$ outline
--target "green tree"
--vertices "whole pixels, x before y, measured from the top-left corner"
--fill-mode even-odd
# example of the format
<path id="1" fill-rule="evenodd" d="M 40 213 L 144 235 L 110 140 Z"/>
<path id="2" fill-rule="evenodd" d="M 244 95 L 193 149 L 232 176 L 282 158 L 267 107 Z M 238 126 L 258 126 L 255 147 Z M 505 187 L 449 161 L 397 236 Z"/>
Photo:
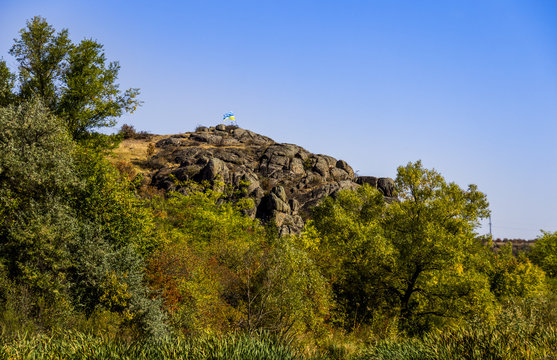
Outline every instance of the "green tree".
<path id="1" fill-rule="evenodd" d="M 18 314 L 42 328 L 51 328 L 69 322 L 70 315 L 83 314 L 90 315 L 99 309 L 105 309 L 119 316 L 123 324 L 147 334 L 160 335 L 165 333 L 163 317 L 157 302 L 152 300 L 143 280 L 143 260 L 140 254 L 152 245 L 150 212 L 135 195 L 133 184 L 122 176 L 97 153 L 79 147 L 71 139 L 62 121 L 50 113 L 38 99 L 15 106 L 0 108 L 0 177 L 0 267 L 5 277 L 0 282 L 14 289 L 0 289 L 0 294 L 9 294 L 10 304 L 0 304 Z"/>
<path id="2" fill-rule="evenodd" d="M 376 189 L 366 184 L 353 191 L 340 191 L 335 196 L 324 199 L 313 211 L 311 221 L 307 224 L 301 240 L 312 254 L 322 271 L 332 282 L 338 309 L 344 315 L 341 320 L 347 328 L 355 329 L 359 324 L 372 322 L 377 315 L 391 306 L 386 301 L 385 288 L 382 283 L 383 269 L 391 260 L 393 249 L 384 236 L 381 222 L 386 210 L 386 206 L 383 195 Z"/>
<path id="3" fill-rule="evenodd" d="M 424 169 L 420 161 L 398 168 L 396 183 L 398 200 L 386 205 L 379 193 L 374 189 L 364 186 L 355 191 L 342 191 L 333 199 L 324 200 L 315 210 L 313 224 L 316 229 L 317 256 L 323 257 L 320 263 L 329 264 L 328 278 L 333 282 L 336 300 L 346 313 L 348 323 L 373 322 L 376 309 L 390 312 L 389 316 L 400 317 L 402 327 L 414 331 L 421 331 L 437 322 L 459 317 L 474 312 L 481 313 L 482 309 L 492 303 L 493 298 L 489 290 L 488 276 L 477 269 L 488 263 L 486 248 L 475 232 L 479 219 L 488 215 L 488 204 L 484 195 L 472 184 L 466 191 L 453 183 L 447 183 L 440 174 L 433 170 Z"/>
<path id="4" fill-rule="evenodd" d="M 80 182 L 74 172 L 73 152 L 75 148 L 61 121 L 55 117 L 48 114 L 44 106 L 38 100 L 30 103 L 24 103 L 17 107 L 8 107 L 0 108 L 0 199 L 0 262 L 4 263 L 8 274 L 20 296 L 18 303 L 27 304 L 18 309 L 23 315 L 35 318 L 41 326 L 51 326 L 55 320 L 62 319 L 67 311 L 71 309 L 66 275 L 71 263 L 70 245 L 74 242 L 78 224 L 73 216 L 73 212 L 64 199 Z"/>
<path id="5" fill-rule="evenodd" d="M 477 263 L 481 263 L 484 245 L 475 230 L 479 225 L 479 219 L 489 216 L 488 203 L 484 194 L 478 191 L 476 185 L 470 185 L 466 191 L 454 183 L 449 183 L 436 171 L 422 168 L 421 160 L 403 167 L 399 167 L 396 182 L 397 194 L 400 200 L 389 205 L 385 221 L 385 234 L 394 248 L 395 265 L 389 273 L 389 286 L 398 301 L 401 318 L 407 321 L 414 321 L 418 324 L 429 319 L 457 317 L 480 309 L 491 301 L 487 278 L 477 269 Z"/>
<path id="6" fill-rule="evenodd" d="M 68 30 L 64 29 L 57 33 L 42 17 L 37 16 L 27 22 L 27 27 L 20 30 L 20 36 L 12 47 L 9 52 L 19 63 L 18 75 L 19 83 L 18 97 L 23 100 L 39 96 L 52 112 L 64 120 L 73 138 L 78 139 L 87 138 L 93 129 L 115 125 L 116 119 L 125 112 L 132 112 L 141 104 L 137 99 L 139 89 L 120 90 L 117 81 L 119 66 L 117 62 L 107 63 L 102 44 L 90 39 L 84 39 L 78 44 L 73 44 L 68 38 Z M 0 65 L 0 80 L 7 77 L 2 75 L 2 68 Z"/>
<path id="7" fill-rule="evenodd" d="M 188 333 L 264 329 L 269 331 L 297 333 L 320 330 L 329 309 L 329 297 L 328 286 L 305 250 L 292 239 L 268 238 L 265 229 L 256 221 L 242 214 L 243 202 L 239 201 L 235 203 L 222 201 L 226 196 L 223 192 L 191 183 L 180 188 L 183 193 L 171 192 L 169 198 L 153 198 L 153 205 L 157 214 L 157 223 L 166 240 L 149 259 L 149 275 L 153 286 L 163 293 L 166 307 L 171 314 L 170 319 L 176 328 Z"/>
<path id="8" fill-rule="evenodd" d="M 18 76 L 20 85 L 19 94 L 21 98 L 26 99 L 39 96 L 51 110 L 56 108 L 59 93 L 58 88 L 61 83 L 64 71 L 67 64 L 67 55 L 71 45 L 68 35 L 68 31 L 65 29 L 55 34 L 55 30 L 42 18 L 37 16 L 27 22 L 27 29 L 20 29 L 20 38 L 16 40 L 9 52 L 19 63 Z"/>
<path id="9" fill-rule="evenodd" d="M 115 126 L 116 118 L 126 112 L 134 112 L 139 104 L 137 97 L 140 89 L 129 89 L 122 92 L 116 82 L 120 67 L 118 63 L 114 62 L 107 63 L 102 45 L 90 39 L 86 39 L 69 49 L 68 66 L 63 75 L 63 84 L 58 105 L 56 109 L 56 114 L 66 121 L 74 138 L 81 138 L 95 128 Z"/>
<path id="10" fill-rule="evenodd" d="M 11 73 L 4 60 L 0 60 L 0 107 L 6 106 L 13 103 L 15 100 L 15 96 L 13 93 L 15 82 L 15 75 Z"/>
<path id="11" fill-rule="evenodd" d="M 515 257 L 512 253 L 512 245 L 508 244 L 497 251 L 493 256 L 492 265 L 489 272 L 490 277 L 491 291 L 500 299 L 515 297 L 526 299 L 542 294 L 546 288 L 545 274 L 541 268 L 531 263 L 528 258 L 522 255 Z"/>
<path id="12" fill-rule="evenodd" d="M 31 201 L 42 202 L 46 199 L 63 197 L 72 188 L 78 187 L 79 181 L 75 174 L 73 158 L 75 147 L 61 121 L 55 117 L 50 115 L 40 101 L 33 101 L 16 107 L 6 107 L 0 108 L 0 177 L 0 226 L 9 226 L 13 219 L 12 215 L 25 209 Z"/>
<path id="13" fill-rule="evenodd" d="M 532 244 L 531 250 L 528 255 L 532 262 L 543 269 L 550 278 L 557 278 L 557 232 L 554 233 L 542 231 L 542 236 L 538 237 L 533 245 Z"/>

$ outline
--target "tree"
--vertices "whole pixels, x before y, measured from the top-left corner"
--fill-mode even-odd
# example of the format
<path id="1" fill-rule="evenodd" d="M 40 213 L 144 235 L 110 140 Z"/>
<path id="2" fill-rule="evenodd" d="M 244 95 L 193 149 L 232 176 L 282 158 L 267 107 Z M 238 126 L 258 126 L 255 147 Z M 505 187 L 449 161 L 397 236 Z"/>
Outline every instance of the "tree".
<path id="1" fill-rule="evenodd" d="M 183 184 L 181 192 L 171 192 L 169 198 L 154 198 L 153 202 L 160 227 L 168 237 L 166 243 L 158 248 L 149 259 L 148 273 L 153 286 L 163 294 L 171 322 L 176 328 L 188 333 L 203 332 L 224 332 L 232 330 L 264 330 L 283 333 L 313 332 L 321 328 L 329 309 L 328 286 L 305 250 L 290 238 L 269 238 L 264 228 L 256 221 L 241 213 L 242 201 L 236 203 L 221 201 L 227 196 L 220 191 L 204 187 L 197 184 Z"/>
<path id="2" fill-rule="evenodd" d="M 72 156 L 75 148 L 61 121 L 55 117 L 48 114 L 44 106 L 38 100 L 15 107 L 0 107 L 0 203 L 0 260 L 5 266 L 8 276 L 14 283 L 14 287 L 21 294 L 16 304 L 22 304 L 18 312 L 36 319 L 41 326 L 51 326 L 55 320 L 63 319 L 69 309 L 69 287 L 65 275 L 71 265 L 69 248 L 75 241 L 75 236 L 78 226 L 71 209 L 64 198 L 79 182 L 74 172 L 74 164 Z"/>
<path id="3" fill-rule="evenodd" d="M 27 22 L 26 28 L 20 30 L 20 36 L 12 47 L 9 52 L 19 63 L 18 75 L 19 87 L 17 94 L 20 100 L 39 96 L 52 112 L 64 120 L 73 138 L 81 140 L 88 137 L 91 131 L 97 128 L 115 125 L 116 119 L 125 112 L 132 112 L 141 104 L 137 99 L 139 89 L 129 89 L 122 92 L 116 82 L 120 68 L 117 62 L 107 63 L 102 44 L 87 38 L 76 45 L 69 40 L 68 30 L 64 29 L 57 33 L 42 17 L 37 16 Z M 0 86 L 4 77 L 1 63 L 0 63 Z M 0 102 L 2 97 L 0 88 Z"/>
<path id="4" fill-rule="evenodd" d="M 326 198 L 313 210 L 312 219 L 306 226 L 301 239 L 312 252 L 314 258 L 327 278 L 331 279 L 337 302 L 337 308 L 342 314 L 344 326 L 353 330 L 360 324 L 373 322 L 377 314 L 390 307 L 386 301 L 387 295 L 381 292 L 385 289 L 381 283 L 383 276 L 381 268 L 390 262 L 393 250 L 383 235 L 381 220 L 385 214 L 386 206 L 383 195 L 376 189 L 366 184 L 353 191 L 340 191 L 333 197 Z"/>
<path id="5" fill-rule="evenodd" d="M 454 183 L 447 183 L 441 175 L 434 170 L 424 169 L 420 161 L 399 168 L 396 180 L 397 194 L 400 200 L 389 205 L 385 221 L 385 235 L 395 249 L 395 266 L 390 272 L 389 286 L 397 298 L 401 317 L 406 320 L 428 316 L 449 317 L 466 313 L 486 299 L 487 280 L 474 266 L 474 255 L 481 253 L 479 249 L 483 246 L 474 231 L 479 225 L 479 219 L 489 216 L 488 203 L 484 194 L 478 191 L 476 185 L 469 185 L 468 189 L 464 190 Z"/>
<path id="6" fill-rule="evenodd" d="M 489 272 L 490 278 L 491 290 L 495 296 L 501 299 L 512 297 L 525 298 L 531 298 L 541 294 L 546 290 L 545 274 L 541 268 L 533 264 L 522 253 L 516 258 L 512 253 L 512 245 L 509 243 L 500 249 L 493 256 L 492 265 Z"/>
<path id="7" fill-rule="evenodd" d="M 62 91 L 59 103 L 56 109 L 56 114 L 66 121 L 74 138 L 81 138 L 93 129 L 100 127 L 110 127 L 115 125 L 115 119 L 125 112 L 134 112 L 140 103 L 136 98 L 139 93 L 139 89 L 128 89 L 122 93 L 115 82 L 120 68 L 119 63 L 111 62 L 107 64 L 102 45 L 90 39 L 84 39 L 76 46 L 72 46 L 69 52 L 68 67 L 64 74 Z"/>
<path id="8" fill-rule="evenodd" d="M 69 315 L 82 314 L 90 315 L 101 308 L 118 315 L 119 319 L 146 334 L 161 335 L 165 333 L 164 319 L 157 302 L 150 299 L 150 294 L 143 281 L 143 260 L 141 254 L 154 246 L 151 235 L 152 226 L 150 214 L 133 192 L 133 183 L 119 174 L 100 154 L 77 147 L 61 120 L 51 115 L 39 99 L 14 106 L 0 107 L 0 223 L 0 269 L 4 278 L 0 282 L 14 288 L 9 290 L 13 311 L 41 327 L 49 328 L 62 325 Z M 6 298 L 6 289 L 0 289 L 0 297 Z"/>
<path id="9" fill-rule="evenodd" d="M 19 62 L 19 81 L 20 85 L 19 96 L 24 99 L 29 99 L 33 97 L 40 97 L 51 110 L 56 108 L 59 89 L 67 62 L 67 55 L 71 45 L 68 35 L 68 30 L 64 29 L 57 34 L 44 18 L 37 16 L 27 23 L 27 29 L 20 29 L 20 38 L 16 40 L 9 52 Z"/>
<path id="10" fill-rule="evenodd" d="M 475 232 L 479 219 L 488 215 L 488 204 L 484 195 L 472 184 L 466 191 L 453 183 L 447 183 L 440 174 L 433 170 L 424 169 L 419 161 L 399 168 L 396 183 L 398 200 L 386 205 L 376 190 L 368 187 L 361 187 L 356 191 L 345 190 L 338 193 L 335 198 L 323 201 L 314 211 L 314 225 L 317 231 L 317 256 L 325 257 L 323 263 L 332 264 L 328 277 L 333 283 L 337 302 L 342 306 L 350 322 L 374 322 L 374 312 L 382 308 L 401 320 L 402 327 L 412 331 L 422 331 L 437 321 L 461 317 L 472 312 L 479 313 L 494 300 L 489 290 L 488 276 L 477 269 L 487 262 L 486 248 Z"/>
<path id="11" fill-rule="evenodd" d="M 533 245 L 532 244 L 531 250 L 528 255 L 532 262 L 543 269 L 550 278 L 557 278 L 557 232 L 552 233 L 550 232 L 542 231 L 542 236 L 538 237 Z"/>
<path id="12" fill-rule="evenodd" d="M 15 98 L 13 91 L 15 80 L 15 75 L 11 73 L 4 60 L 0 60 L 0 107 L 6 106 L 14 102 Z"/>
<path id="13" fill-rule="evenodd" d="M 67 194 L 69 189 L 78 185 L 72 156 L 75 151 L 75 146 L 68 135 L 61 121 L 55 117 L 50 115 L 40 101 L 32 101 L 16 107 L 6 107 L 0 108 L 0 176 L 0 226 L 7 225 L 14 219 L 8 214 L 13 214 L 17 211 L 23 211 L 31 201 L 42 202 L 50 198 L 59 198 Z"/>

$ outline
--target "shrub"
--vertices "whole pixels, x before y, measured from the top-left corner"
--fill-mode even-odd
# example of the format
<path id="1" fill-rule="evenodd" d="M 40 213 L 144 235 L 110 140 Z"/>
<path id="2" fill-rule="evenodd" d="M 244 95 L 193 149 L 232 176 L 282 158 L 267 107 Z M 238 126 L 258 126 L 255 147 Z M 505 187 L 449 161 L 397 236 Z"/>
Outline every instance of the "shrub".
<path id="1" fill-rule="evenodd" d="M 149 143 L 147 148 L 146 153 L 147 157 L 149 158 L 153 156 L 155 152 L 155 145 L 153 143 Z"/>
<path id="2" fill-rule="evenodd" d="M 123 124 L 119 132 L 123 137 L 124 139 L 128 139 L 133 138 L 135 137 L 137 133 L 133 125 Z"/>
<path id="3" fill-rule="evenodd" d="M 123 124 L 119 132 L 120 135 L 125 139 L 149 139 L 154 135 L 150 133 L 145 131 L 143 131 L 137 132 L 134 127 L 134 126 L 126 124 Z"/>

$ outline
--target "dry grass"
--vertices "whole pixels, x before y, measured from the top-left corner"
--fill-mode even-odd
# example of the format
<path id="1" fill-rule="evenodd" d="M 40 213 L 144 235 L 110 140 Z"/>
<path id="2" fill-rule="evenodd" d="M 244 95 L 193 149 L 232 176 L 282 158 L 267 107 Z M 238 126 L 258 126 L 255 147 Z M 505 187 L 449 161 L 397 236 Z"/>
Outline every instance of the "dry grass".
<path id="1" fill-rule="evenodd" d="M 156 135 L 149 139 L 126 139 L 121 142 L 118 148 L 114 149 L 112 153 L 109 157 L 110 161 L 115 164 L 120 161 L 131 163 L 137 172 L 144 172 L 149 170 L 146 166 L 148 158 L 148 150 L 150 142 L 154 144 L 160 140 L 168 137 L 171 135 Z M 159 151 L 156 147 L 154 154 L 155 154 Z"/>
<path id="2" fill-rule="evenodd" d="M 162 149 L 154 147 L 154 144 L 163 139 L 171 137 L 173 135 L 154 135 L 147 139 L 137 139 L 131 138 L 123 140 L 117 148 L 108 156 L 108 160 L 116 166 L 120 168 L 125 164 L 127 168 L 127 172 L 131 174 L 143 173 L 144 174 L 150 174 L 154 170 L 148 161 L 152 155 L 162 152 L 168 153 L 177 147 Z M 181 148 L 195 147 L 208 150 L 215 149 L 237 149 L 246 150 L 254 146 L 247 144 L 219 145 L 202 143 L 184 138 L 184 144 L 179 146 Z M 167 159 L 168 161 L 167 166 L 171 168 L 178 167 L 180 164 L 174 164 L 171 159 Z M 149 155 L 150 150 L 152 152 L 150 157 Z"/>

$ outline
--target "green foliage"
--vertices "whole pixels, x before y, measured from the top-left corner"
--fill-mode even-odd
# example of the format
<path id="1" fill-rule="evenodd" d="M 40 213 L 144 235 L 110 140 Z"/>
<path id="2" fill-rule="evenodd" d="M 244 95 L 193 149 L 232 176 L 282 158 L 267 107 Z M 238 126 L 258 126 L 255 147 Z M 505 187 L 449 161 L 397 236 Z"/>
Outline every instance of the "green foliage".
<path id="1" fill-rule="evenodd" d="M 14 103 L 15 99 L 15 95 L 13 93 L 15 82 L 15 75 L 11 73 L 4 60 L 0 60 L 0 108 L 8 105 Z"/>
<path id="2" fill-rule="evenodd" d="M 385 296 L 380 294 L 383 288 L 382 281 L 382 267 L 389 263 L 393 249 L 384 237 L 380 221 L 386 209 L 386 205 L 380 192 L 367 184 L 354 191 L 341 191 L 333 198 L 326 198 L 313 212 L 313 223 L 307 224 L 301 241 L 313 251 L 314 256 L 321 269 L 329 279 L 334 279 L 334 289 L 338 304 L 345 314 L 345 327 L 355 328 L 358 324 L 371 321 L 375 312 L 385 305 Z"/>
<path id="3" fill-rule="evenodd" d="M 5 131 L 0 134 L 0 200 L 2 215 L 0 219 L 0 259 L 4 287 L 0 291 L 5 301 L 0 307 L 0 312 L 15 322 L 30 323 L 31 328 L 48 329 L 62 327 L 78 312 L 93 313 L 100 307 L 121 314 L 123 325 L 138 329 L 137 333 L 156 335 L 164 334 L 163 315 L 143 282 L 143 263 L 139 252 L 145 252 L 155 244 L 152 240 L 152 216 L 134 193 L 135 185 L 121 176 L 97 153 L 79 147 L 72 142 L 63 123 L 51 116 L 40 102 L 35 101 L 15 107 L 0 108 L 0 125 Z"/>
<path id="4" fill-rule="evenodd" d="M 535 304 L 528 304 L 523 301 L 505 303 L 503 310 L 499 313 L 495 322 L 471 321 L 465 325 L 456 328 L 432 331 L 419 339 L 387 340 L 374 345 L 355 359 L 437 359 L 441 360 L 450 359 L 502 359 L 550 359 L 557 351 L 557 329 L 554 323 L 543 320 L 544 313 L 539 313 L 540 307 Z"/>
<path id="5" fill-rule="evenodd" d="M 0 61 L 0 188 L 0 317 L 4 320 L 2 331 L 9 331 L 24 328 L 34 331 L 62 328 L 85 315 L 89 317 L 108 312 L 115 315 L 110 322 L 134 335 L 163 336 L 166 332 L 163 314 L 143 280 L 144 269 L 143 256 L 157 246 L 152 214 L 135 192 L 141 179 L 126 179 L 109 164 L 98 150 L 112 148 L 121 137 L 92 133 L 93 128 L 112 125 L 115 117 L 138 106 L 136 89 L 121 92 L 115 82 L 119 68 L 116 63 L 107 63 L 101 45 L 91 40 L 84 40 L 76 45 L 70 43 L 66 29 L 58 33 L 42 18 L 36 17 L 29 21 L 10 51 L 19 64 L 17 93 L 14 93 L 15 76 L 11 74 L 4 61 Z"/>
<path id="6" fill-rule="evenodd" d="M 169 198 L 154 199 L 153 205 L 157 214 L 159 229 L 168 236 L 166 245 L 162 246 L 149 260 L 149 272 L 153 286 L 162 292 L 175 327 L 187 333 L 212 332 L 223 332 L 243 329 L 249 331 L 264 329 L 274 332 L 300 332 L 319 329 L 328 310 L 328 287 L 306 252 L 292 239 L 269 239 L 265 230 L 257 222 L 242 214 L 237 204 L 222 201 L 224 194 L 212 188 L 206 188 L 192 183 L 181 188 L 182 193 L 172 192 Z"/>
<path id="7" fill-rule="evenodd" d="M 58 101 L 58 86 L 62 80 L 68 52 L 71 47 L 71 42 L 68 37 L 68 31 L 64 29 L 56 34 L 54 29 L 42 18 L 38 16 L 27 22 L 27 27 L 20 30 L 20 38 L 16 40 L 9 53 L 14 56 L 19 64 L 18 75 L 20 85 L 19 94 L 21 98 L 26 99 L 37 97 L 44 99 L 45 104 L 51 109 L 55 109 Z"/>
<path id="8" fill-rule="evenodd" d="M 472 185 L 465 191 L 453 183 L 447 183 L 436 171 L 424 169 L 419 161 L 399 168 L 396 181 L 399 200 L 387 206 L 378 191 L 368 186 L 362 186 L 356 191 L 340 191 L 336 198 L 323 201 L 313 212 L 318 245 L 317 255 L 334 285 L 335 295 L 344 315 L 344 322 L 354 328 L 361 323 L 372 323 L 377 316 L 399 317 L 404 328 L 414 331 L 424 331 L 430 327 L 439 325 L 448 320 L 461 318 L 472 313 L 488 313 L 493 301 L 487 276 L 478 270 L 478 265 L 486 262 L 485 248 L 472 230 L 478 225 L 478 220 L 488 214 L 486 197 Z"/>
<path id="9" fill-rule="evenodd" d="M 53 27 L 43 18 L 37 16 L 27 22 L 26 28 L 20 29 L 20 36 L 10 50 L 10 54 L 15 57 L 19 65 L 19 89 L 17 95 L 22 100 L 40 97 L 51 111 L 64 120 L 72 137 L 79 140 L 88 139 L 93 129 L 115 125 L 116 119 L 125 112 L 132 112 L 141 104 L 137 99 L 139 89 L 129 89 L 122 92 L 116 82 L 120 66 L 115 62 L 107 63 L 102 45 L 90 39 L 85 39 L 75 45 L 69 40 L 67 28 L 56 33 Z M 0 101 L 8 102 L 11 77 L 6 71 L 5 63 L 0 63 Z"/>
<path id="10" fill-rule="evenodd" d="M 164 324 L 165 317 L 161 311 L 159 302 L 150 299 L 150 292 L 144 283 L 144 265 L 143 260 L 132 245 L 120 246 L 108 243 L 103 236 L 103 227 L 89 225 L 82 228 L 79 239 L 79 243 L 72 248 L 72 259 L 73 267 L 69 273 L 69 277 L 73 283 L 72 294 L 77 308 L 90 316 L 101 308 L 120 314 L 119 325 L 130 325 L 139 334 L 145 334 L 157 337 L 165 335 L 166 331 Z"/>
<path id="11" fill-rule="evenodd" d="M 110 339 L 105 337 L 97 337 L 85 335 L 78 333 L 67 333 L 62 336 L 42 336 L 31 338 L 22 336 L 10 341 L 0 340 L 0 357 L 12 359 L 100 359 L 104 360 L 115 359 L 146 359 L 153 360 L 162 359 L 209 360 L 287 360 L 302 359 L 295 351 L 288 346 L 279 343 L 276 338 L 267 334 L 262 334 L 256 337 L 243 335 L 232 335 L 224 337 L 214 337 L 206 336 L 198 338 L 168 338 L 155 341 L 128 342 Z"/>
<path id="12" fill-rule="evenodd" d="M 62 89 L 62 93 L 55 113 L 66 121 L 74 138 L 79 139 L 95 128 L 115 125 L 117 117 L 121 116 L 123 112 L 134 112 L 139 104 L 136 98 L 139 94 L 139 89 L 129 89 L 121 93 L 116 82 L 120 66 L 115 61 L 107 64 L 102 45 L 90 39 L 84 39 L 77 45 L 71 47 L 68 56 L 68 68 L 64 71 L 63 81 L 65 85 Z"/>
<path id="13" fill-rule="evenodd" d="M 102 155 L 89 149 L 81 148 L 76 154 L 76 172 L 84 184 L 72 197 L 72 205 L 76 210 L 79 217 L 101 226 L 103 238 L 113 245 L 118 246 L 134 245 L 141 254 L 145 254 L 157 246 L 158 241 L 155 237 L 153 219 L 153 215 L 136 193 L 140 178 L 129 179 L 116 170 Z"/>
<path id="14" fill-rule="evenodd" d="M 433 170 L 424 169 L 420 161 L 398 168 L 396 187 L 400 201 L 392 203 L 388 208 L 385 220 L 385 234 L 395 249 L 395 265 L 389 272 L 389 288 L 395 292 L 402 319 L 416 321 L 422 328 L 432 321 L 441 318 L 451 318 L 484 311 L 488 309 L 492 300 L 487 279 L 475 266 L 482 255 L 482 245 L 474 230 L 479 224 L 479 220 L 489 215 L 487 199 L 473 184 L 464 190 L 454 183 L 447 183 L 440 174 Z"/>
<path id="15" fill-rule="evenodd" d="M 47 114 L 43 106 L 36 101 L 9 108 L 0 108 L 0 128 L 4 129 L 0 135 L 0 255 L 9 279 L 17 282 L 18 288 L 28 294 L 27 299 L 31 298 L 25 311 L 27 315 L 35 317 L 42 326 L 48 326 L 55 317 L 56 309 L 63 312 L 69 311 L 68 286 L 65 274 L 70 265 L 70 255 L 69 248 L 74 240 L 73 236 L 78 226 L 73 216 L 72 210 L 62 198 L 79 183 L 74 174 L 72 154 L 74 147 L 63 126 L 57 119 Z"/>
<path id="16" fill-rule="evenodd" d="M 532 262 L 543 269 L 550 278 L 557 278 L 557 232 L 553 233 L 542 231 L 543 235 L 541 237 L 537 238 L 528 255 Z"/>
<path id="17" fill-rule="evenodd" d="M 75 151 L 75 147 L 62 124 L 58 119 L 48 114 L 44 106 L 38 101 L 33 101 L 16 107 L 8 107 L 0 108 L 0 163 L 0 195 L 1 209 L 21 209 L 29 199 L 42 199 L 48 197 L 59 197 L 71 188 L 77 185 L 78 181 L 74 173 L 72 156 Z M 7 222 L 7 216 L 2 218 Z"/>
<path id="18" fill-rule="evenodd" d="M 512 247 L 510 243 L 503 247 L 494 255 L 492 267 L 490 273 L 490 278 L 491 290 L 498 298 L 512 297 L 529 298 L 541 294 L 546 290 L 545 273 L 537 266 L 531 263 L 528 259 L 523 256 L 516 257 L 512 255 Z"/>
<path id="19" fill-rule="evenodd" d="M 402 359 L 453 360 L 462 359 L 551 359 L 557 351 L 557 329 L 552 325 L 539 326 L 530 324 L 525 314 L 520 312 L 520 306 L 510 305 L 509 309 L 501 314 L 496 324 L 470 322 L 465 326 L 442 331 L 434 331 L 420 338 L 389 339 L 370 344 L 364 348 L 353 352 L 337 350 L 318 351 L 307 355 L 268 333 L 260 333 L 249 335 L 233 334 L 219 337 L 211 336 L 163 338 L 155 341 L 142 341 L 132 342 L 101 336 L 95 336 L 72 332 L 31 337 L 26 335 L 20 335 L 13 338 L 0 337 L 0 357 L 11 359 L 50 359 L 54 358 L 75 359 L 225 359 L 283 359 L 362 360 L 375 359 L 379 360 Z"/>

